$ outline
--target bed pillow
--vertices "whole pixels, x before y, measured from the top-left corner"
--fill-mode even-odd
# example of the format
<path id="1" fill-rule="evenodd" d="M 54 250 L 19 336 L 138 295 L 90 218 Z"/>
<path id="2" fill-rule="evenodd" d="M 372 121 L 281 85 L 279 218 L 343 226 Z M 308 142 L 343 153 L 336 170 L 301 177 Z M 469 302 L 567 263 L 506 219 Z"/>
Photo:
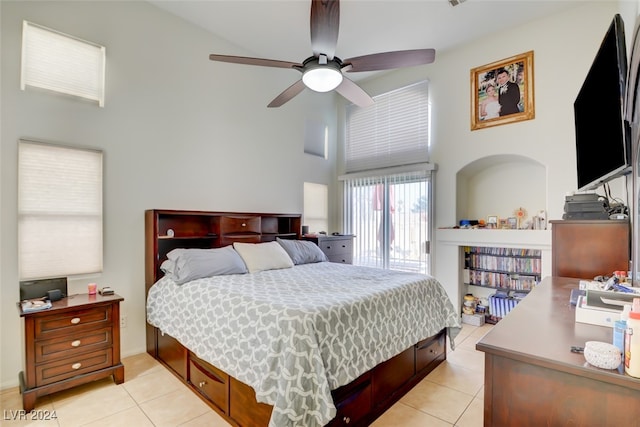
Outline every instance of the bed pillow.
<path id="1" fill-rule="evenodd" d="M 168 259 L 163 262 L 161 266 L 162 271 L 180 285 L 186 282 L 200 278 L 220 275 L 237 274 L 242 274 L 247 273 L 247 269 L 240 255 L 230 245 L 222 248 L 206 249 L 175 249 L 167 254 Z"/>
<path id="2" fill-rule="evenodd" d="M 267 270 L 290 268 L 294 266 L 293 262 L 287 253 L 278 242 L 274 241 L 263 243 L 248 243 L 234 242 L 233 246 L 242 258 L 250 273 Z"/>
<path id="3" fill-rule="evenodd" d="M 316 244 L 310 241 L 300 240 L 293 240 L 277 238 L 277 242 L 282 246 L 292 260 L 295 265 L 328 261 L 328 258 Z"/>

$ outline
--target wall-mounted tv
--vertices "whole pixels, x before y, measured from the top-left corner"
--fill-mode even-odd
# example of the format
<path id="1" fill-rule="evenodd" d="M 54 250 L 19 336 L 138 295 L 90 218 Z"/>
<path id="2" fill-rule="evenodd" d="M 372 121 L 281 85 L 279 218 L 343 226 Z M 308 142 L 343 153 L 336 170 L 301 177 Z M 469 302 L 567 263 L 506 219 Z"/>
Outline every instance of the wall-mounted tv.
<path id="1" fill-rule="evenodd" d="M 627 61 L 624 25 L 620 15 L 616 13 L 574 103 L 575 131 L 578 191 L 591 190 L 596 188 L 610 180 L 631 172 L 632 157 L 630 128 L 624 117 L 624 107 L 627 79 Z"/>

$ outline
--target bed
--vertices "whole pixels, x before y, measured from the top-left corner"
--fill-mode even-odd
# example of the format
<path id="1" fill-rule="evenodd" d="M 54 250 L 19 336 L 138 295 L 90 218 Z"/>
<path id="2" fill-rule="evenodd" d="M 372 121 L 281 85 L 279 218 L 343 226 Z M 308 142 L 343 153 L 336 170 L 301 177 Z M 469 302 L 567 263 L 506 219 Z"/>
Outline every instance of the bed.
<path id="1" fill-rule="evenodd" d="M 300 215 L 155 210 L 146 212 L 147 256 L 147 350 L 170 369 L 233 425 L 279 426 L 368 425 L 446 358 L 445 333 L 452 343 L 460 325 L 459 317 L 441 285 L 433 277 L 325 262 L 315 252 L 313 262 L 301 262 L 291 249 L 299 236 Z M 165 267 L 194 254 L 203 253 L 237 257 L 245 263 L 219 274 L 179 277 Z M 218 265 L 233 263 L 227 258 Z M 198 248 L 189 252 L 182 248 Z M 233 270 L 247 268 L 248 272 Z"/>

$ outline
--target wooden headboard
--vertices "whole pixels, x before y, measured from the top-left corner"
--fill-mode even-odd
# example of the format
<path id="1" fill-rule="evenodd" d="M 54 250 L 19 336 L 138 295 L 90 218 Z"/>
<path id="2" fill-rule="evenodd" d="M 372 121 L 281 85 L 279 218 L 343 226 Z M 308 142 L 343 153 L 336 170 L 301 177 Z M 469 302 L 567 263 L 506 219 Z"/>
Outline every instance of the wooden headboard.
<path id="1" fill-rule="evenodd" d="M 299 239 L 301 231 L 301 214 L 255 213 L 224 212 L 188 211 L 180 210 L 146 210 L 145 215 L 145 299 L 150 287 L 163 275 L 160 269 L 160 265 L 166 258 L 167 253 L 176 248 L 212 248 L 223 247 L 238 241 L 242 242 L 255 243 L 274 241 L 276 237 L 294 239 Z"/>

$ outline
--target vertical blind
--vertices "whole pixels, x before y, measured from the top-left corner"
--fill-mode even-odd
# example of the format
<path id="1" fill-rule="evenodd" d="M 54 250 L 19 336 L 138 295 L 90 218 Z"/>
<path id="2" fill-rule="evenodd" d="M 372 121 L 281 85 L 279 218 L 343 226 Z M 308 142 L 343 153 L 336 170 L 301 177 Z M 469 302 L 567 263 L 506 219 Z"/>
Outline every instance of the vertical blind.
<path id="1" fill-rule="evenodd" d="M 345 169 L 346 173 L 375 169 L 385 167 L 429 162 L 429 118 L 428 81 L 423 81 L 374 97 L 376 103 L 369 107 L 363 108 L 352 105 L 347 106 L 347 122 L 345 160 Z"/>
<path id="2" fill-rule="evenodd" d="M 66 276 L 102 272 L 103 240 L 102 209 L 102 152 L 21 140 L 19 144 L 18 161 L 18 229 L 19 271 L 20 279 L 28 279 Z"/>
<path id="3" fill-rule="evenodd" d="M 25 89 L 27 85 L 97 101 L 102 108 L 104 104 L 105 67 L 105 48 L 101 46 L 25 21 L 23 25 L 21 89 Z"/>

